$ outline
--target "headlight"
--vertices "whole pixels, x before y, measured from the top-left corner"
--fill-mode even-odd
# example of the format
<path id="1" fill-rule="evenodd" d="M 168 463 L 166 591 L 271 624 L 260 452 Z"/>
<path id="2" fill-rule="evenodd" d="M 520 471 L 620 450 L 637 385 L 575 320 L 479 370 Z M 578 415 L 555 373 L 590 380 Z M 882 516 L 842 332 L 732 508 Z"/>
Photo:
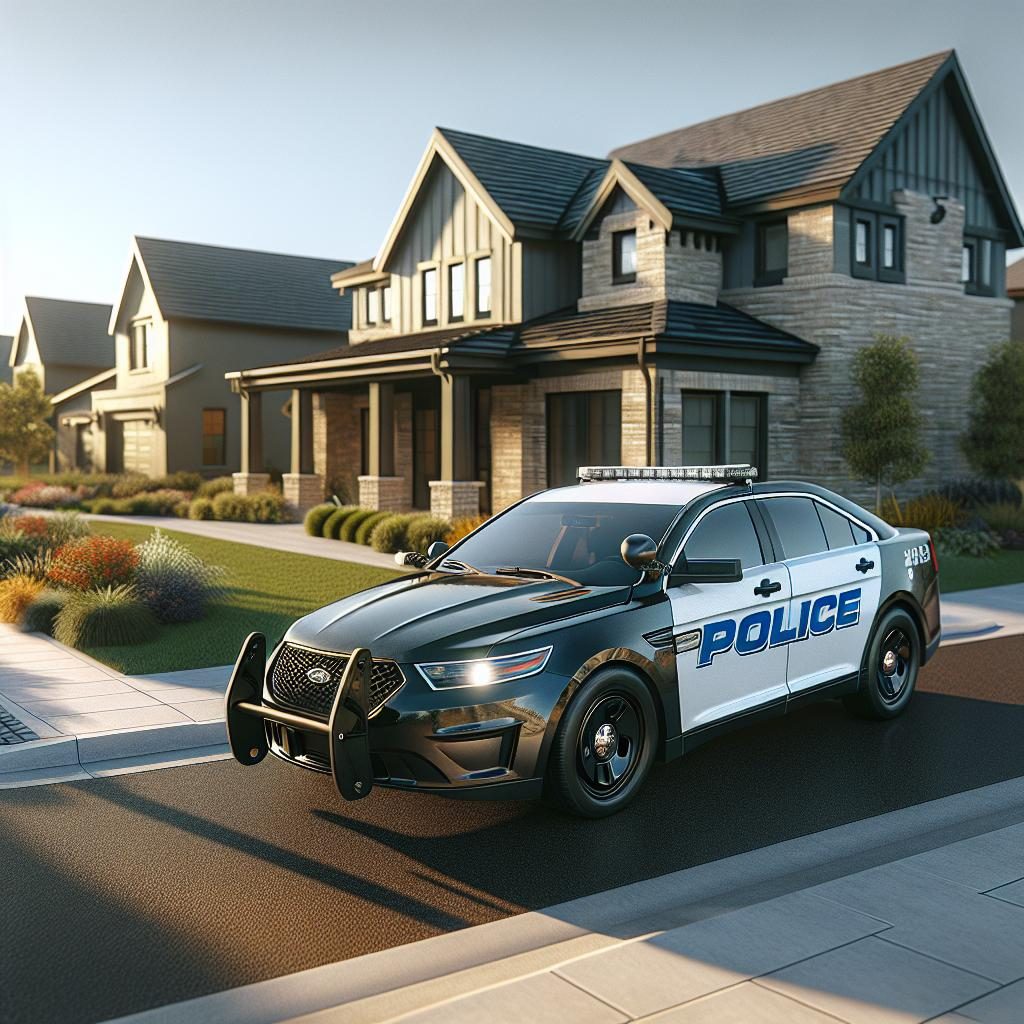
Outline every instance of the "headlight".
<path id="1" fill-rule="evenodd" d="M 549 646 L 544 648 L 518 654 L 463 661 L 417 664 L 416 668 L 433 689 L 483 686 L 515 680 L 536 674 L 543 670 L 553 649 Z"/>

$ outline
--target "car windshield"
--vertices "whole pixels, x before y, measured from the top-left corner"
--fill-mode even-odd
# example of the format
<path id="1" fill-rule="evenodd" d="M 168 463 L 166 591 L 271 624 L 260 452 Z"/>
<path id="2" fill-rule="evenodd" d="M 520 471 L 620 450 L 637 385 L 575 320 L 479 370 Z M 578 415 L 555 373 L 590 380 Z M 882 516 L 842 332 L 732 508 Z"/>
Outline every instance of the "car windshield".
<path id="1" fill-rule="evenodd" d="M 624 537 L 636 533 L 646 534 L 660 542 L 679 509 L 675 506 L 665 505 L 530 500 L 523 503 L 491 521 L 453 549 L 452 558 L 479 569 L 491 572 L 501 569 L 541 570 L 561 575 L 590 586 L 625 586 L 637 581 L 638 573 L 622 561 L 620 547 Z"/>

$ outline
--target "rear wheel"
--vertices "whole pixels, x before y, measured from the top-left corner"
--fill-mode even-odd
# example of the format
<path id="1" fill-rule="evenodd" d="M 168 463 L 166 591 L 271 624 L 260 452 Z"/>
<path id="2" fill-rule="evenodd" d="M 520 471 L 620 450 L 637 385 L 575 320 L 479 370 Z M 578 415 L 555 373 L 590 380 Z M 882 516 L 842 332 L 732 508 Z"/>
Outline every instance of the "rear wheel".
<path id="1" fill-rule="evenodd" d="M 861 686 L 857 693 L 845 698 L 846 707 L 858 716 L 882 720 L 895 717 L 904 711 L 912 696 L 921 662 L 921 646 L 917 627 L 909 613 L 900 608 L 895 608 L 886 613 L 876 625 L 866 650 Z"/>
<path id="2" fill-rule="evenodd" d="M 658 732 L 656 708 L 648 687 L 638 676 L 626 668 L 610 667 L 593 675 L 575 695 L 563 715 L 554 740 L 547 770 L 547 796 L 560 808 L 583 817 L 600 818 L 619 811 L 631 801 L 642 785 L 653 763 Z"/>

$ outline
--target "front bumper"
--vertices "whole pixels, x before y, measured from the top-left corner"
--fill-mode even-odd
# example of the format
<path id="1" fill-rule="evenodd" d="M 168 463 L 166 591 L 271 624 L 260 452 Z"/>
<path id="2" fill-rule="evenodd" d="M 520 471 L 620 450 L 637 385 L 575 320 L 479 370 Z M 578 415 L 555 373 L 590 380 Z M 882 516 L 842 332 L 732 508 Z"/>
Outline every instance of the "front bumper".
<path id="1" fill-rule="evenodd" d="M 489 799 L 501 796 L 530 797 L 541 794 L 541 775 L 554 716 L 569 679 L 549 671 L 492 687 L 432 690 L 412 665 L 401 665 L 407 683 L 366 719 L 365 761 L 361 765 L 363 786 L 356 797 L 365 795 L 371 785 L 420 790 L 450 795 Z M 307 715 L 279 706 L 260 676 L 259 710 L 243 709 L 246 729 L 262 715 L 262 740 L 265 751 L 305 769 L 334 774 L 339 790 L 346 795 L 338 775 L 339 756 L 335 748 L 349 749 L 351 732 L 339 742 L 336 728 L 311 713 Z M 346 708 L 352 701 L 346 691 L 347 666 L 334 704 Z M 229 734 L 232 730 L 231 691 L 229 687 Z M 241 763 L 256 763 L 240 756 Z M 491 699 L 479 703 L 484 694 Z M 249 753 L 242 743 L 242 755 Z"/>

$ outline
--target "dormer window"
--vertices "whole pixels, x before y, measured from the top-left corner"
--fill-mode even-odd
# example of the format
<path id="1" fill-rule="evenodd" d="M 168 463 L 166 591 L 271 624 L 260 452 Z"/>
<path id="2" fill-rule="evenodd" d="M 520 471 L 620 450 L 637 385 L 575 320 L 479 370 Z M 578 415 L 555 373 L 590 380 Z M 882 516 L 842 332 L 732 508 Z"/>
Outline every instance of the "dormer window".
<path id="1" fill-rule="evenodd" d="M 448 273 L 449 307 L 449 321 L 458 322 L 464 320 L 465 300 L 465 263 L 456 263 L 449 266 Z"/>
<path id="2" fill-rule="evenodd" d="M 424 326 L 436 325 L 438 321 L 438 301 L 437 268 L 427 268 L 422 273 L 422 317 Z"/>
<path id="3" fill-rule="evenodd" d="M 491 257 L 480 257 L 475 261 L 476 311 L 478 317 L 490 316 L 491 311 Z"/>
<path id="4" fill-rule="evenodd" d="M 633 283 L 636 279 L 637 256 L 636 243 L 636 229 L 613 233 L 612 240 L 613 261 L 612 274 L 614 284 Z"/>
<path id="5" fill-rule="evenodd" d="M 377 324 L 379 320 L 379 293 L 377 289 L 373 288 L 368 288 L 366 294 L 366 322 L 368 326 Z"/>
<path id="6" fill-rule="evenodd" d="M 381 318 L 384 323 L 390 323 L 392 319 L 392 290 L 391 285 L 385 285 L 381 290 Z"/>

